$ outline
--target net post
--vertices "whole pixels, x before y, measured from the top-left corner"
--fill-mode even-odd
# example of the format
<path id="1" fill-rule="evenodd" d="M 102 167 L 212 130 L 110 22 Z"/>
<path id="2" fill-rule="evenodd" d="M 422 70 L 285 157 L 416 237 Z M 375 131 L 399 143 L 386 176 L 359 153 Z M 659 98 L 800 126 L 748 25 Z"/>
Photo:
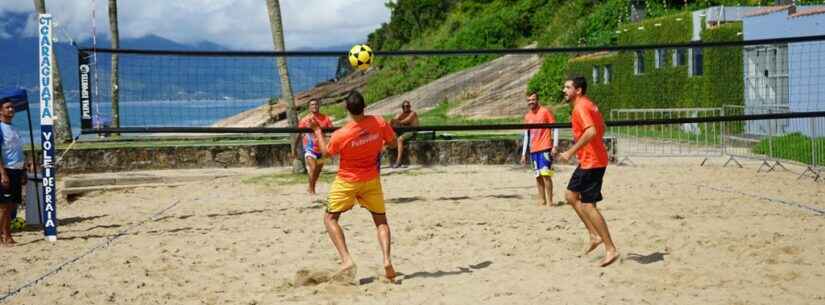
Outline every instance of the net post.
<path id="1" fill-rule="evenodd" d="M 42 190 L 44 195 L 43 223 L 44 235 L 47 241 L 57 241 L 56 189 L 56 177 L 54 157 L 55 153 L 55 147 L 53 127 L 53 100 L 54 92 L 51 65 L 54 54 L 52 37 L 53 23 L 51 14 L 40 14 L 38 18 L 39 48 L 39 66 L 38 73 L 40 88 L 40 104 L 41 144 L 43 156 Z"/>

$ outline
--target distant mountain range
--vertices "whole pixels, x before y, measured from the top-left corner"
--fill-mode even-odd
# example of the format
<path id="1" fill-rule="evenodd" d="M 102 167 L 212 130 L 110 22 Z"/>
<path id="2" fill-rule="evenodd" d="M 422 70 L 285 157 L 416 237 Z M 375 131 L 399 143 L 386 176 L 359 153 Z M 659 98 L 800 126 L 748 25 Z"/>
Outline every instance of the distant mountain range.
<path id="1" fill-rule="evenodd" d="M 122 55 L 120 59 L 120 98 L 121 126 L 128 127 L 150 126 L 209 126 L 217 121 L 258 106 L 270 98 L 280 96 L 280 83 L 274 57 L 255 57 L 146 56 Z M 38 41 L 36 37 L 23 37 L 22 32 L 26 23 L 27 14 L 4 14 L 0 23 L 0 88 L 21 87 L 28 90 L 31 108 L 38 109 L 37 77 L 38 61 Z M 79 133 L 79 116 L 77 48 L 91 47 L 91 41 L 77 41 L 75 47 L 62 31 L 56 31 L 55 52 L 60 70 L 72 127 L 75 134 Z M 288 61 L 292 86 L 296 94 L 335 77 L 339 63 L 339 57 L 292 57 Z M 121 39 L 120 48 L 126 49 L 193 51 L 230 51 L 214 42 L 201 42 L 194 44 L 182 44 L 157 36 L 152 35 L 134 39 Z M 98 52 L 95 79 L 99 89 L 92 91 L 95 112 L 103 117 L 111 117 L 110 76 L 110 55 Z M 341 51 L 342 56 L 350 48 L 349 44 L 308 49 L 312 51 Z M 28 125 L 24 115 L 16 116 L 13 124 L 28 136 Z M 110 40 L 99 35 L 96 44 L 99 48 L 111 48 Z M 35 130 L 39 128 L 36 110 L 31 114 Z"/>
<path id="2" fill-rule="evenodd" d="M 280 94 L 276 73 L 270 75 L 269 64 L 273 60 L 265 58 L 253 61 L 230 61 L 223 58 L 188 58 L 184 61 L 168 60 L 157 60 L 160 64 L 155 72 L 168 75 L 171 71 L 179 75 L 181 79 L 161 78 L 150 70 L 135 72 L 128 70 L 129 60 L 121 58 L 122 78 L 128 78 L 127 83 L 121 83 L 122 96 L 127 96 L 131 93 L 137 99 L 172 99 L 176 95 L 185 95 L 192 97 L 199 95 L 203 98 L 259 98 L 261 94 Z M 30 91 L 37 89 L 37 37 L 22 37 L 20 32 L 25 26 L 27 14 L 7 14 L 2 17 L 7 20 L 5 27 L 0 33 L 9 33 L 13 37 L 0 39 L 0 88 L 15 87 L 22 87 Z M 289 64 L 295 90 L 303 90 L 316 83 L 334 77 L 338 59 L 327 58 L 310 60 L 303 58 L 290 60 Z M 55 50 L 67 98 L 75 98 L 77 87 L 77 48 L 71 44 L 62 32 L 56 32 Z M 125 49 L 224 51 L 228 49 L 212 42 L 200 42 L 192 45 L 182 44 L 154 35 L 133 39 L 121 39 L 120 48 Z M 105 55 L 98 56 L 98 72 L 108 83 L 109 57 Z M 342 45 L 312 49 L 326 51 L 344 51 L 349 49 L 350 45 Z M 111 44 L 110 39 L 98 37 L 96 45 L 101 48 L 110 48 Z M 76 42 L 78 48 L 91 47 L 91 40 Z M 177 82 L 164 89 L 159 82 Z M 146 96 L 147 88 L 155 89 L 151 95 Z M 269 90 L 259 90 L 263 83 Z M 222 66 L 225 70 L 213 68 Z M 233 68 L 233 63 L 239 66 Z"/>

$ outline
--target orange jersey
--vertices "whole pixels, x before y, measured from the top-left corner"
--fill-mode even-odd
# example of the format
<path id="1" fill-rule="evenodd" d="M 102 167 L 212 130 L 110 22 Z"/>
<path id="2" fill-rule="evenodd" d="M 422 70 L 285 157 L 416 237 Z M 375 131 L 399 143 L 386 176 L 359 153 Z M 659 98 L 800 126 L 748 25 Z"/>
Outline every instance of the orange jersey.
<path id="1" fill-rule="evenodd" d="M 571 121 L 574 138 L 577 142 L 581 137 L 585 130 L 589 127 L 595 128 L 596 134 L 591 140 L 577 151 L 577 156 L 579 160 L 579 165 L 582 169 L 601 168 L 607 167 L 608 163 L 608 157 L 604 143 L 603 138 L 605 131 L 605 125 L 602 117 L 596 105 L 586 96 L 581 96 L 575 102 L 574 108 L 571 117 Z"/>
<path id="2" fill-rule="evenodd" d="M 329 128 L 333 127 L 331 119 L 327 116 L 319 113 L 315 115 L 311 113 L 300 120 L 298 128 L 310 128 L 309 120 L 314 117 L 316 121 L 317 121 L 321 128 Z M 317 139 L 313 138 L 316 136 L 312 132 L 303 134 L 303 146 L 305 151 L 311 151 L 316 153 L 320 153 L 320 148 Z"/>
<path id="3" fill-rule="evenodd" d="M 552 149 L 553 146 L 552 141 L 551 129 L 545 128 L 538 129 L 529 129 L 530 152 L 538 152 Z M 535 113 L 532 111 L 528 111 L 524 118 L 524 122 L 528 124 L 536 124 L 555 123 L 555 117 L 549 110 L 542 106 L 539 106 L 539 108 Z"/>
<path id="4" fill-rule="evenodd" d="M 347 182 L 358 182 L 367 181 L 375 178 L 379 175 L 380 161 L 380 155 L 384 144 L 395 140 L 395 133 L 391 126 L 381 118 L 376 116 L 365 116 L 361 121 L 351 122 L 334 132 L 331 137 L 328 147 L 328 155 L 340 154 L 340 161 L 338 177 Z"/>

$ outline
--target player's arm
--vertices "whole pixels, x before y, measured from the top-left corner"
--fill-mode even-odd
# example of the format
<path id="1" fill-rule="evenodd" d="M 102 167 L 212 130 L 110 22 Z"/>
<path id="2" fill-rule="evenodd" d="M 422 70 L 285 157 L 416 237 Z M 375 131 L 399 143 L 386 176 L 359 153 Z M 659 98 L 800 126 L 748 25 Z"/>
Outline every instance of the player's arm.
<path id="1" fill-rule="evenodd" d="M 322 158 L 327 158 L 331 157 L 327 143 L 327 141 L 324 136 L 323 133 L 319 127 L 318 129 L 314 130 L 314 134 L 316 137 L 318 142 L 320 153 Z"/>
<path id="2" fill-rule="evenodd" d="M 0 182 L 4 187 L 8 187 L 10 182 L 8 174 L 4 166 L 4 162 L 2 157 L 0 157 Z"/>
<path id="3" fill-rule="evenodd" d="M 295 147 L 295 151 L 293 153 L 297 154 L 301 151 L 302 139 L 303 135 L 302 133 L 298 133 L 294 140 L 293 147 Z"/>
<path id="4" fill-rule="evenodd" d="M 385 121 L 379 119 L 379 134 L 381 138 L 384 142 L 384 149 L 388 148 L 392 149 L 397 148 L 397 139 L 395 131 L 392 126 Z"/>
<path id="5" fill-rule="evenodd" d="M 293 142 L 293 147 L 295 147 L 295 151 L 292 153 L 299 154 L 300 154 L 303 149 L 303 145 L 302 141 L 304 136 L 304 133 L 299 132 L 295 138 Z M 298 124 L 298 128 L 311 128 L 308 124 L 308 123 L 305 119 L 301 119 Z"/>
<path id="6" fill-rule="evenodd" d="M 416 112 L 412 112 L 412 113 L 405 118 L 405 119 L 400 121 L 399 123 L 404 125 L 408 125 L 415 121 L 417 118 L 417 114 Z"/>
<path id="7" fill-rule="evenodd" d="M 403 113 L 398 113 L 400 114 L 396 114 L 390 121 L 390 125 L 392 126 L 396 126 L 400 123 L 399 119 L 400 119 Z"/>
<path id="8" fill-rule="evenodd" d="M 529 130 L 525 130 L 523 131 L 522 144 L 522 151 L 520 163 L 523 165 L 525 165 L 527 161 L 527 154 L 529 150 L 530 141 L 529 134 Z"/>
<path id="9" fill-rule="evenodd" d="M 553 130 L 553 144 L 552 153 L 555 154 L 556 154 L 557 149 L 559 140 L 559 129 L 555 128 L 551 130 Z"/>
<path id="10" fill-rule="evenodd" d="M 596 128 L 592 125 L 587 127 L 580 138 L 576 142 L 573 146 L 564 153 L 562 158 L 568 160 L 582 147 L 591 141 L 596 135 Z"/>
<path id="11" fill-rule="evenodd" d="M 2 163 L 2 161 L 0 161 L 0 182 L 4 187 L 8 187 L 10 182 L 10 180 L 6 170 L 5 169 Z"/>
<path id="12" fill-rule="evenodd" d="M 314 120 L 309 120 L 309 127 L 312 129 L 316 139 L 317 139 L 320 152 L 322 158 L 326 158 L 331 156 L 328 145 L 323 133 L 322 127 L 318 123 L 318 122 Z"/>
<path id="13" fill-rule="evenodd" d="M 382 136 L 384 139 L 385 144 L 388 148 L 393 149 L 397 148 L 397 137 L 395 132 L 391 126 L 386 126 L 386 127 L 382 132 Z"/>
<path id="14" fill-rule="evenodd" d="M 530 140 L 529 135 L 529 131 L 528 130 L 524 130 L 523 132 L 522 143 L 523 143 L 522 148 L 522 156 L 526 156 L 529 148 L 529 142 Z"/>
<path id="15" fill-rule="evenodd" d="M 385 142 L 385 144 L 388 148 L 393 149 L 397 148 L 397 138 L 394 136 L 391 141 Z"/>

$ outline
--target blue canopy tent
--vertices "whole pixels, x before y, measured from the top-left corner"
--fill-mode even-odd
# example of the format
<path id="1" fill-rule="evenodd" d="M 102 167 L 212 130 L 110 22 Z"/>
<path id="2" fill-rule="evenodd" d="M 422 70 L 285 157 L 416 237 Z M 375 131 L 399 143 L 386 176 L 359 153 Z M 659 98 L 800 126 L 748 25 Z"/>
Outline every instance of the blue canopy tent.
<path id="1" fill-rule="evenodd" d="M 35 166 L 34 171 L 37 172 L 37 167 L 36 152 L 34 144 L 33 131 L 27 93 L 25 90 L 17 88 L 0 90 L 0 100 L 11 100 L 14 106 L 15 112 L 26 111 L 30 139 L 32 164 Z M 15 207 L 12 213 L 12 219 L 16 218 L 17 208 Z M 38 203 L 40 200 L 38 192 L 35 192 L 37 196 Z M 37 214 L 42 214 L 39 210 Z"/>

